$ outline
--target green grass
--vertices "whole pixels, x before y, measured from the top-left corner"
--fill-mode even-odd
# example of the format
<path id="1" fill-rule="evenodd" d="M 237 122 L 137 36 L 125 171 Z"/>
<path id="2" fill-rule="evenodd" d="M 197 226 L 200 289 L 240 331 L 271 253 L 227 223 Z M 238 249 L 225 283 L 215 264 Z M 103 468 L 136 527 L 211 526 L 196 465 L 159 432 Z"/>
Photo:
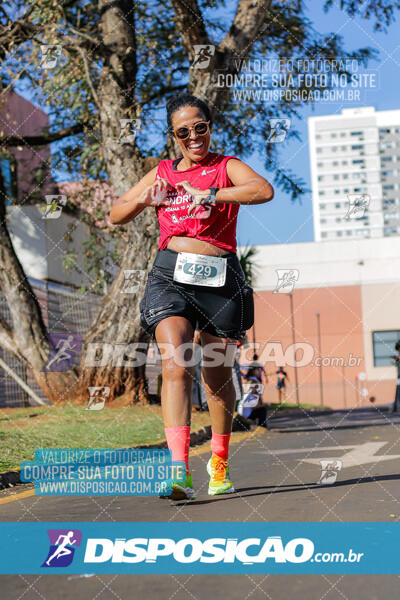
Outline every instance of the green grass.
<path id="1" fill-rule="evenodd" d="M 145 406 L 109 407 L 99 411 L 86 411 L 82 406 L 64 405 L 64 406 L 5 409 L 0 409 L 0 472 L 19 467 L 22 460 L 33 460 L 35 450 L 42 448 L 126 448 L 141 444 L 157 442 L 165 438 L 160 406 Z M 192 413 L 192 429 L 210 424 L 209 412 Z"/>
<path id="2" fill-rule="evenodd" d="M 147 443 L 155 443 L 165 438 L 160 406 L 141 406 L 109 407 L 99 411 L 85 411 L 84 407 L 68 404 L 63 406 L 5 409 L 0 409 L 0 472 L 19 467 L 22 460 L 33 460 L 35 449 L 46 448 L 125 448 Z M 192 413 L 192 429 L 211 424 L 209 412 Z M 288 408 L 297 408 L 297 404 L 271 404 L 268 408 L 270 413 Z M 304 409 L 324 409 L 329 408 L 301 403 L 300 407 Z"/>
<path id="3" fill-rule="evenodd" d="M 295 408 L 307 410 L 314 409 L 318 411 L 321 410 L 331 410 L 330 407 L 326 406 L 314 405 L 316 404 L 301 403 L 298 405 L 295 403 L 287 403 L 281 404 L 275 403 L 271 403 L 268 407 L 269 410 L 276 409 L 280 410 L 288 408 Z"/>

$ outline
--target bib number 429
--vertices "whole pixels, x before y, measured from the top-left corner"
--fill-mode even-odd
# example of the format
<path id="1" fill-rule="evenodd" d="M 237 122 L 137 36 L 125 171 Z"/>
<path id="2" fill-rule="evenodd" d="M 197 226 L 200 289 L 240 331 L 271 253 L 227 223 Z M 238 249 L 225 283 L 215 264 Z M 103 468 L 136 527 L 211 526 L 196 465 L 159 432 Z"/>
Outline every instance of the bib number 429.
<path id="1" fill-rule="evenodd" d="M 226 269 L 227 263 L 226 258 L 188 253 L 179 253 L 177 259 L 174 272 L 174 280 L 184 283 L 214 287 L 220 287 L 225 284 L 226 276 Z"/>

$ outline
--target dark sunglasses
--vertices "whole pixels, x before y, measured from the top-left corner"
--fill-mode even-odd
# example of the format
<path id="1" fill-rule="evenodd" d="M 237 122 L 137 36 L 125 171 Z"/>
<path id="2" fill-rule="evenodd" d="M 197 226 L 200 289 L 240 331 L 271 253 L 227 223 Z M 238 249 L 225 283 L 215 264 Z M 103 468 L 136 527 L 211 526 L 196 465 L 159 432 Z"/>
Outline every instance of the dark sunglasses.
<path id="1" fill-rule="evenodd" d="M 194 126 L 190 127 L 182 127 L 176 130 L 174 134 L 177 138 L 183 140 L 187 139 L 190 135 L 191 130 L 194 129 L 195 133 L 200 136 L 205 135 L 209 132 L 209 121 L 200 121 L 202 122 L 197 122 Z"/>

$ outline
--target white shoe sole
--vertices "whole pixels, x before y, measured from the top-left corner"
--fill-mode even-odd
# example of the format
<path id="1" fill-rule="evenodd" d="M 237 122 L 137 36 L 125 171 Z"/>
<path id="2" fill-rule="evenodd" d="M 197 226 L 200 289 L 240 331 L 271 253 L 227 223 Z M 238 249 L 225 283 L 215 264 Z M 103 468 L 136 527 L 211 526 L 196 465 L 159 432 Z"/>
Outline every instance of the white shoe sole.
<path id="1" fill-rule="evenodd" d="M 181 500 L 189 499 L 188 500 L 195 499 L 196 495 L 195 491 L 191 488 L 185 488 L 175 484 L 175 488 L 174 486 L 170 495 L 162 495 L 158 496 L 162 499 Z"/>
<path id="2" fill-rule="evenodd" d="M 208 488 L 208 495 L 214 496 L 215 495 L 223 495 L 233 493 L 235 492 L 235 490 L 233 486 L 232 487 L 225 490 L 218 491 Z"/>

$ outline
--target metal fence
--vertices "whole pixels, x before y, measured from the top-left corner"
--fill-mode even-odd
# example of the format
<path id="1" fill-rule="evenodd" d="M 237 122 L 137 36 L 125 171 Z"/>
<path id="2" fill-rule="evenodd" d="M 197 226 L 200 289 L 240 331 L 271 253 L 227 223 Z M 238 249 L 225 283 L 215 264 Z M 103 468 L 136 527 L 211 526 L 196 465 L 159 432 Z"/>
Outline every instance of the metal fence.
<path id="1" fill-rule="evenodd" d="M 72 333 L 84 336 L 90 324 L 97 313 L 101 297 L 91 294 L 80 295 L 74 288 L 45 281 L 28 278 L 30 284 L 41 308 L 43 319 L 50 333 Z M 0 408 L 27 406 L 34 403 L 32 399 L 11 376 L 0 367 Z M 7 365 L 41 398 L 47 402 L 46 398 L 34 379 L 31 370 L 26 368 L 22 363 L 11 354 L 0 348 L 0 356 Z M 0 294 L 0 317 L 12 326 L 9 309 L 5 297 Z"/>

